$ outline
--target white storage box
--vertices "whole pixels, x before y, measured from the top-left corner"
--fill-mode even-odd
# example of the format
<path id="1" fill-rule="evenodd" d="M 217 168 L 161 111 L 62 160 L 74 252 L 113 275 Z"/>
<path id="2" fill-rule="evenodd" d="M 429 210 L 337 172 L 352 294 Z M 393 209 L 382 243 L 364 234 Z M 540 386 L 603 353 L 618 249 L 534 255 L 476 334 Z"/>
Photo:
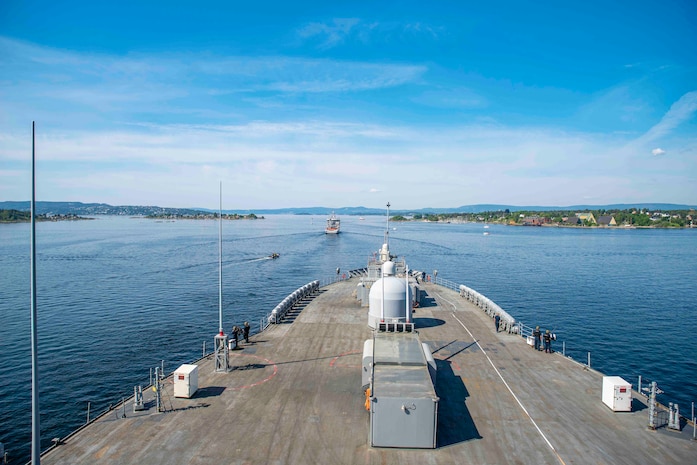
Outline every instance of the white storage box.
<path id="1" fill-rule="evenodd" d="M 193 396 L 198 389 L 198 366 L 190 364 L 183 364 L 175 371 L 173 376 L 174 380 L 174 396 L 177 397 L 189 398 Z"/>
<path id="2" fill-rule="evenodd" d="M 602 395 L 602 400 L 612 411 L 630 412 L 632 407 L 632 390 L 631 383 L 629 383 L 622 378 L 617 376 L 603 376 Z"/>
<path id="3" fill-rule="evenodd" d="M 534 346 L 534 337 L 532 336 L 527 336 L 527 337 L 526 341 L 529 346 Z"/>

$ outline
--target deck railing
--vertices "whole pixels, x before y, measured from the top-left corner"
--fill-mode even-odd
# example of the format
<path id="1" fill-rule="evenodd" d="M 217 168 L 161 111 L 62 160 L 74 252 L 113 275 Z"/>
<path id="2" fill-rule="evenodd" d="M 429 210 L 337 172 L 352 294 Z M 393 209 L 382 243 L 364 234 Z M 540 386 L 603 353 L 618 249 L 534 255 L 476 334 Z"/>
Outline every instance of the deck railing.
<path id="1" fill-rule="evenodd" d="M 534 327 L 516 320 L 495 303 L 485 296 L 470 288 L 439 277 L 434 272 L 433 283 L 458 292 L 462 298 L 466 298 L 481 309 L 492 318 L 499 315 L 503 329 L 510 333 L 522 335 L 530 344 L 530 339 L 533 335 Z M 657 402 L 658 411 L 650 419 L 649 427 L 653 429 L 664 426 L 671 427 L 671 417 L 676 425 L 680 424 L 680 419 L 685 420 L 683 423 L 691 424 L 693 432 L 693 439 L 697 439 L 697 427 L 696 422 L 694 401 L 691 407 L 691 416 L 679 415 L 677 411 L 677 406 L 670 402 L 668 407 Z M 642 376 L 638 375 L 636 386 L 635 392 L 644 396 L 646 401 L 649 402 L 651 387 L 651 382 L 645 379 L 642 384 Z M 586 363 L 576 360 L 567 353 L 566 341 L 561 341 L 562 347 L 562 355 L 586 368 L 591 369 L 591 351 L 586 352 Z M 553 335 L 554 341 L 556 341 L 556 335 Z M 664 392 L 659 389 L 659 394 Z M 557 348 L 559 342 L 555 342 Z"/>

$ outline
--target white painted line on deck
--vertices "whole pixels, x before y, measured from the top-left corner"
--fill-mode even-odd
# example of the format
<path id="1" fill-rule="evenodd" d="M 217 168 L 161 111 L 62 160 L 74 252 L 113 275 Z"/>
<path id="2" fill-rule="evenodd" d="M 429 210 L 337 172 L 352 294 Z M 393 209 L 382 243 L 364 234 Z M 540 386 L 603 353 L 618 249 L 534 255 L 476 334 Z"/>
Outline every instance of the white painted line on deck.
<path id="1" fill-rule="evenodd" d="M 446 302 L 452 306 L 454 311 L 455 310 L 457 309 L 457 306 L 452 302 L 442 296 L 443 295 L 437 294 L 438 300 L 442 300 Z M 436 294 L 434 291 L 434 295 Z"/>
<path id="2" fill-rule="evenodd" d="M 510 387 L 481 345 L 479 343 L 474 337 L 470 331 L 459 318 L 458 319 L 454 312 L 452 315 L 468 333 L 473 340 L 487 359 L 513 397 L 537 430 L 562 465 L 566 465 L 562 458 L 559 455 L 554 447 L 536 423 L 522 403 L 515 394 Z"/>

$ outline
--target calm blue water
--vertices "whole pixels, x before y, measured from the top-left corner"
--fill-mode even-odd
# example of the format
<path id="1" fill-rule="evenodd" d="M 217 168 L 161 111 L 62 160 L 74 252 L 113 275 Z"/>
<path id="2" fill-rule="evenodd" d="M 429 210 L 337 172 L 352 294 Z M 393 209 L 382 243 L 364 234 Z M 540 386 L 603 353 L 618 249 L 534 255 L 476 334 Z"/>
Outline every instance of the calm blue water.
<path id="1" fill-rule="evenodd" d="M 487 237 L 481 224 L 392 223 L 391 251 L 405 257 L 411 269 L 438 270 L 440 277 L 469 286 L 485 294 L 523 323 L 554 329 L 570 355 L 584 362 L 590 349 L 594 368 L 636 383 L 638 375 L 657 382 L 666 393 L 659 400 L 677 402 L 688 416 L 691 402 L 697 400 L 697 308 L 697 230 L 588 230 L 491 226 Z M 218 223 L 211 221 L 156 222 L 144 219 L 105 217 L 90 221 L 37 224 L 40 392 L 43 448 L 55 437 L 63 437 L 85 421 L 88 400 L 96 414 L 132 394 L 134 384 L 148 384 L 149 369 L 164 359 L 167 372 L 200 356 L 203 340 L 210 346 L 218 327 Z M 345 270 L 363 267 L 383 241 L 384 217 L 342 217 L 342 234 L 330 237 L 323 233 L 325 217 L 271 216 L 264 220 L 227 222 L 223 224 L 224 327 L 227 332 L 233 324 L 258 321 L 285 296 L 308 281 L 332 275 L 337 267 Z M 29 224 L 0 225 L 0 337 L 2 341 L 0 388 L 0 437 L 15 464 L 29 460 L 31 364 L 29 326 L 30 299 Z M 282 253 L 278 260 L 260 259 L 274 252 Z"/>

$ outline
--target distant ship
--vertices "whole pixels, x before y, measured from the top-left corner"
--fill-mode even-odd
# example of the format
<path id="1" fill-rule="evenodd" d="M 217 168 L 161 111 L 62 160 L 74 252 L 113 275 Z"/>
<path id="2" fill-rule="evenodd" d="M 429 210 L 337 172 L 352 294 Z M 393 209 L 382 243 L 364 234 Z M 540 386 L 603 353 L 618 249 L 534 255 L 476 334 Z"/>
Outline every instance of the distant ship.
<path id="1" fill-rule="evenodd" d="M 333 211 L 331 215 L 327 220 L 325 231 L 326 234 L 338 234 L 340 231 L 340 220 Z"/>

